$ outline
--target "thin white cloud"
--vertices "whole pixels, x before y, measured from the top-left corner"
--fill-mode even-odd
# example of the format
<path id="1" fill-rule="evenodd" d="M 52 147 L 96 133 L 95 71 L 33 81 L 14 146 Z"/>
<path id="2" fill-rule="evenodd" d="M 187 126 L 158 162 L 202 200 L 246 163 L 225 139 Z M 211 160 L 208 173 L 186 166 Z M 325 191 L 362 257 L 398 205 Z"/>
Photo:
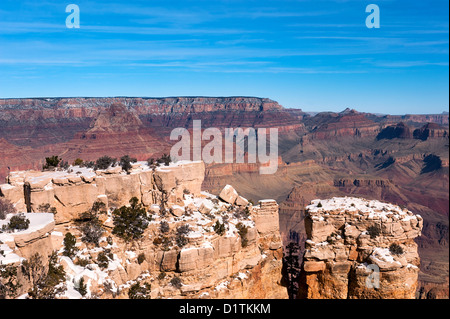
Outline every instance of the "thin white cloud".
<path id="1" fill-rule="evenodd" d="M 448 61 L 432 61 L 434 62 L 423 60 L 389 60 L 391 61 L 383 60 L 377 60 L 373 58 L 356 58 L 352 59 L 348 59 L 344 60 L 345 63 L 349 63 L 353 64 L 358 63 L 362 65 L 366 65 L 371 66 L 378 68 L 412 68 L 416 67 L 439 66 L 449 66 Z"/>
<path id="2" fill-rule="evenodd" d="M 96 32 L 118 34 L 125 34 L 158 35 L 179 35 L 183 34 L 188 35 L 215 35 L 219 34 L 223 35 L 230 34 L 238 34 L 253 33 L 256 31 L 240 29 L 224 28 L 196 28 L 188 27 L 184 28 L 160 27 L 146 27 L 138 26 L 140 27 L 130 26 L 102 26 L 88 25 L 82 27 L 84 31 L 92 32 Z"/>
<path id="3" fill-rule="evenodd" d="M 48 23 L 38 22 L 18 22 L 0 21 L 0 34 L 5 34 L 28 33 L 38 33 L 59 32 L 63 32 L 68 30 L 66 27 L 64 20 L 61 24 Z"/>
<path id="4" fill-rule="evenodd" d="M 310 10 L 304 11 L 280 9 L 280 6 L 270 7 L 263 7 L 258 3 L 254 5 L 250 5 L 245 9 L 238 9 L 232 6 L 218 6 L 213 9 L 210 7 L 202 7 L 198 6 L 181 9 L 173 7 L 169 8 L 165 7 L 150 6 L 144 6 L 125 4 L 111 3 L 101 8 L 102 13 L 109 12 L 115 14 L 139 17 L 146 17 L 146 19 L 136 20 L 145 23 L 162 22 L 177 23 L 181 22 L 186 23 L 196 23 L 196 24 L 224 19 L 231 19 L 242 18 L 247 19 L 270 18 L 308 17 L 322 16 L 339 13 L 338 11 L 324 10 Z M 98 10 L 98 8 L 92 7 L 87 9 L 93 12 Z"/>
<path id="5" fill-rule="evenodd" d="M 373 63 L 375 66 L 391 68 L 406 68 L 414 67 L 435 66 L 449 66 L 449 62 L 438 62 L 418 61 L 393 61 L 389 62 L 377 62 Z"/>
<path id="6" fill-rule="evenodd" d="M 32 33 L 79 32 L 122 34 L 151 35 L 213 35 L 242 34 L 255 33 L 256 31 L 242 29 L 222 28 L 204 28 L 182 27 L 153 27 L 131 26 L 103 25 L 87 25 L 81 24 L 80 29 L 74 30 L 66 28 L 65 23 L 57 24 L 52 23 L 14 22 L 5 22 L 0 21 L 0 34 L 14 34 L 21 33 L 25 34 Z"/>
<path id="7" fill-rule="evenodd" d="M 85 62 L 80 60 L 68 60 L 54 59 L 24 58 L 0 58 L 0 65 L 20 65 L 24 64 L 35 65 L 80 65 L 85 64 Z"/>

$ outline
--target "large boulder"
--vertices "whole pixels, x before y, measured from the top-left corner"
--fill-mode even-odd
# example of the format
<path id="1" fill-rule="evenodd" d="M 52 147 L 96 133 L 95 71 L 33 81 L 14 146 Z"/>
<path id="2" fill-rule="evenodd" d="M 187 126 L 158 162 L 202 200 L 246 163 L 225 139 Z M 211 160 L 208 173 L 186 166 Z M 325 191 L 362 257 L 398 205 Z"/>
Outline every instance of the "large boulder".
<path id="1" fill-rule="evenodd" d="M 184 208 L 178 205 L 173 205 L 170 210 L 171 214 L 175 216 L 175 217 L 179 217 L 183 216 L 185 212 Z"/>
<path id="2" fill-rule="evenodd" d="M 236 200 L 235 204 L 239 206 L 247 206 L 249 202 L 248 201 L 247 199 L 241 196 L 238 196 Z"/>
<path id="3" fill-rule="evenodd" d="M 230 185 L 226 185 L 222 190 L 219 195 L 219 198 L 226 202 L 230 204 L 234 204 L 239 195 L 238 194 L 236 190 Z"/>

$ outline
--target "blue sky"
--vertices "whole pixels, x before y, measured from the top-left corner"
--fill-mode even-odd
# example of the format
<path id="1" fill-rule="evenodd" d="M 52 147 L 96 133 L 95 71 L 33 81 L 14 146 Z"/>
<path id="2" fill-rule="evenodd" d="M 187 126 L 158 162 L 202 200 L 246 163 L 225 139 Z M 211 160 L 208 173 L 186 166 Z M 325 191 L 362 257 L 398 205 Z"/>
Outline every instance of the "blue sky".
<path id="1" fill-rule="evenodd" d="M 286 107 L 301 108 L 306 111 L 341 111 L 347 107 L 366 112 L 398 114 L 415 113 L 440 113 L 448 110 L 449 89 L 449 5 L 447 0 L 414 1 L 362 0 L 258 0 L 130 0 L 126 1 L 48 0 L 37 1 L 0 0 L 0 98 L 76 96 L 142 96 L 153 97 L 176 96 L 254 96 L 271 98 Z M 367 29 L 365 7 L 372 2 L 380 7 L 380 29 Z M 80 29 L 66 29 L 66 5 L 76 3 L 80 9 Z"/>

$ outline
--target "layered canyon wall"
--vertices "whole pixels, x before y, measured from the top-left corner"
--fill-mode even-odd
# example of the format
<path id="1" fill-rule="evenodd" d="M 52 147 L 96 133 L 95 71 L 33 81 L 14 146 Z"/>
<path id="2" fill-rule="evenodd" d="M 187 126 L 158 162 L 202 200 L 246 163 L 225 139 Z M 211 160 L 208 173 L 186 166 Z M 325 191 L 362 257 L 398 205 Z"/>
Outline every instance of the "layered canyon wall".
<path id="1" fill-rule="evenodd" d="M 417 246 L 413 239 L 421 235 L 423 224 L 422 217 L 398 206 L 377 201 L 348 197 L 336 197 L 326 200 L 314 200 L 306 208 L 305 227 L 307 236 L 298 293 L 299 298 L 320 299 L 373 299 L 416 299 L 416 294 L 420 261 Z"/>

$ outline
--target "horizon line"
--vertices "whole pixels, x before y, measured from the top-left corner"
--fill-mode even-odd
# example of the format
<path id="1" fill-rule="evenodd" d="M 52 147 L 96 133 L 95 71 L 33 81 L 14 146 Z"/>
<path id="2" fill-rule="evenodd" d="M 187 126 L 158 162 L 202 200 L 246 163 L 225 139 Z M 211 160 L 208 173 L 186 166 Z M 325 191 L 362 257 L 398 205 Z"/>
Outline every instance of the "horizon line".
<path id="1" fill-rule="evenodd" d="M 347 107 L 341 111 L 331 111 L 327 110 L 319 111 L 306 111 L 302 108 L 296 107 L 287 107 L 282 105 L 276 100 L 269 98 L 265 97 L 251 96 L 240 95 L 222 96 L 216 96 L 200 95 L 186 96 L 182 95 L 178 96 L 161 96 L 157 97 L 145 96 L 131 96 L 120 95 L 116 96 L 53 96 L 31 97 L 0 97 L 0 100 L 8 100 L 31 99 L 29 100 L 38 99 L 74 99 L 78 98 L 89 99 L 105 99 L 114 98 L 137 99 L 137 98 L 144 99 L 155 99 L 159 100 L 163 99 L 182 98 L 214 98 L 218 99 L 223 98 L 251 98 L 263 100 L 269 100 L 278 104 L 284 109 L 300 110 L 304 113 L 315 113 L 314 115 L 321 113 L 341 113 L 347 110 L 353 110 L 359 113 L 366 114 L 370 114 L 378 116 L 382 116 L 391 115 L 396 116 L 419 115 L 449 115 L 449 111 L 444 110 L 440 113 L 408 113 L 394 114 L 388 113 L 366 112 L 361 112 L 354 108 Z"/>

